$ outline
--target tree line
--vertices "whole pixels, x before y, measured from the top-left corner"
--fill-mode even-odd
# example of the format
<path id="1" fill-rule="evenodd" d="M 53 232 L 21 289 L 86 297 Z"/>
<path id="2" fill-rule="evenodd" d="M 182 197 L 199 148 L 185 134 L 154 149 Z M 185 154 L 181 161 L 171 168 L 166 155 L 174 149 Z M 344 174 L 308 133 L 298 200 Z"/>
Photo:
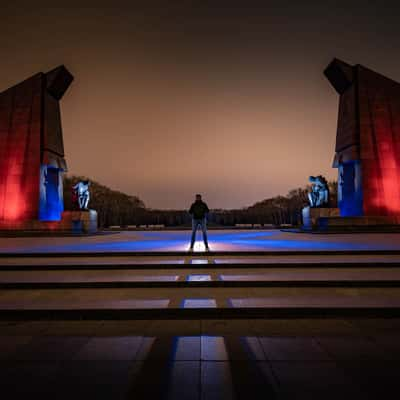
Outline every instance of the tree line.
<path id="1" fill-rule="evenodd" d="M 187 210 L 160 210 L 147 208 L 144 203 L 139 197 L 130 195 L 114 190 L 82 176 L 65 175 L 64 180 L 64 202 L 66 210 L 72 210 L 72 185 L 81 180 L 90 180 L 91 184 L 90 188 L 91 198 L 88 206 L 97 211 L 99 227 L 103 228 L 111 226 L 146 225 L 163 225 L 167 227 L 180 226 L 190 226 L 191 220 Z M 210 226 L 233 226 L 237 224 L 243 224 L 280 225 L 284 224 L 297 225 L 301 224 L 301 209 L 308 204 L 307 195 L 311 187 L 309 185 L 292 190 L 285 196 L 280 195 L 260 201 L 251 206 L 238 209 L 215 209 L 210 212 L 208 222 Z M 330 194 L 330 207 L 337 207 L 337 182 L 332 180 L 329 184 Z"/>

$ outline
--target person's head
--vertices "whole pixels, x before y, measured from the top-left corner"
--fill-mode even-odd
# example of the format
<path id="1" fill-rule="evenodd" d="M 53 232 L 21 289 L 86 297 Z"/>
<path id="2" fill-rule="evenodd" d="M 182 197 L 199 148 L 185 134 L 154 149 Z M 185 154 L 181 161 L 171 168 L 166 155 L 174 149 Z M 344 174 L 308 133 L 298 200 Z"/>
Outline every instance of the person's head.
<path id="1" fill-rule="evenodd" d="M 202 199 L 202 198 L 201 194 L 196 194 L 195 198 L 197 202 L 198 201 L 201 201 Z"/>

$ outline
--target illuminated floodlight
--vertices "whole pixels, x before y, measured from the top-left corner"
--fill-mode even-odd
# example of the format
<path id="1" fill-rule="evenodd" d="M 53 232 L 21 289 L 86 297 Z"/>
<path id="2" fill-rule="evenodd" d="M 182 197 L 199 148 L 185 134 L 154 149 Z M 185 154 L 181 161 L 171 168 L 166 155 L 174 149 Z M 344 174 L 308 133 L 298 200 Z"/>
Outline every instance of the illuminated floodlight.
<path id="1" fill-rule="evenodd" d="M 196 242 L 194 246 L 194 252 L 205 252 L 206 250 L 206 248 L 203 242 Z"/>
<path id="2" fill-rule="evenodd" d="M 217 306 L 216 301 L 215 299 L 205 298 L 193 298 L 191 299 L 184 299 L 181 304 L 181 308 L 216 308 Z"/>
<path id="3" fill-rule="evenodd" d="M 211 281 L 211 275 L 207 274 L 191 274 L 187 276 L 187 281 L 190 282 L 196 282 Z"/>
<path id="4" fill-rule="evenodd" d="M 208 264 L 209 262 L 209 260 L 207 259 L 192 259 L 190 262 L 190 264 L 196 264 L 194 265 L 204 264 Z"/>

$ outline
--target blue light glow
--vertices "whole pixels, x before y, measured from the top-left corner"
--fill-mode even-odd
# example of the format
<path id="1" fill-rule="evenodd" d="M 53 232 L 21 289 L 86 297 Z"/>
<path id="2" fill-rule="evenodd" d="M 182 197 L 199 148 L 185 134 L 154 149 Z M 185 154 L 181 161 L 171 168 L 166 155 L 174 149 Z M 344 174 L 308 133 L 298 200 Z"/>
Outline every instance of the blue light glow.
<path id="1" fill-rule="evenodd" d="M 369 234 L 357 235 L 315 235 L 281 232 L 277 230 L 271 231 L 254 231 L 250 232 L 238 231 L 210 231 L 210 246 L 214 252 L 226 251 L 319 251 L 340 250 L 344 251 L 355 250 L 395 250 L 400 248 L 400 242 L 395 234 L 370 238 Z M 116 234 L 95 237 L 73 238 L 49 238 L 45 240 L 41 238 L 35 238 L 10 245 L 0 245 L 0 252 L 30 252 L 34 253 L 71 252 L 89 253 L 94 252 L 105 253 L 132 252 L 187 251 L 190 235 L 190 231 L 168 231 L 158 232 L 144 231 L 142 232 L 123 232 Z M 212 262 L 210 257 L 202 260 L 196 256 L 193 260 L 187 259 L 184 263 Z"/>
<path id="2" fill-rule="evenodd" d="M 340 216 L 363 216 L 363 200 L 361 174 L 361 166 L 359 161 L 351 161 L 339 164 L 338 172 L 339 176 L 338 181 L 338 206 L 340 209 Z"/>
<path id="3" fill-rule="evenodd" d="M 40 187 L 39 210 L 39 220 L 44 221 L 60 221 L 64 210 L 63 199 L 62 169 L 54 168 L 47 165 L 42 165 L 40 171 Z"/>

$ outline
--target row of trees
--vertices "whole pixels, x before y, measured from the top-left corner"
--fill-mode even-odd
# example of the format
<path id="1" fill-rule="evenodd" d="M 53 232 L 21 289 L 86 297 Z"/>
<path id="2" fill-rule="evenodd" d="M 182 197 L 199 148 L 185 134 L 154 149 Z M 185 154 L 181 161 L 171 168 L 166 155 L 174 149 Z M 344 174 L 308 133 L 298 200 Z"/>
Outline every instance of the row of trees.
<path id="1" fill-rule="evenodd" d="M 72 188 L 76 182 L 90 180 L 90 192 L 91 196 L 89 204 L 89 207 L 96 210 L 98 214 L 99 227 L 106 227 L 112 225 L 124 225 L 135 224 L 139 215 L 146 211 L 144 203 L 136 196 L 131 196 L 121 192 L 113 190 L 97 182 L 82 176 L 64 176 L 64 205 L 66 210 L 72 210 L 74 206 L 72 203 Z"/>
<path id="2" fill-rule="evenodd" d="M 91 193 L 90 208 L 97 210 L 98 214 L 99 227 L 139 225 L 190 226 L 190 217 L 186 210 L 157 210 L 146 208 L 144 202 L 136 196 L 132 196 L 111 189 L 91 180 Z M 236 224 L 270 224 L 279 225 L 286 224 L 297 225 L 301 223 L 301 209 L 308 204 L 307 194 L 310 190 L 310 186 L 292 190 L 285 196 L 278 196 L 260 201 L 249 207 L 229 210 L 212 210 L 209 216 L 209 225 L 232 226 Z M 64 203 L 67 210 L 72 210 L 72 186 L 77 182 L 89 178 L 78 176 L 65 176 L 64 181 Z M 330 207 L 336 207 L 337 197 L 337 183 L 333 181 L 329 183 L 330 195 Z"/>
<path id="3" fill-rule="evenodd" d="M 308 205 L 308 194 L 312 187 L 308 185 L 303 188 L 299 188 L 292 190 L 285 196 L 277 196 L 258 202 L 251 206 L 246 208 L 234 210 L 219 210 L 215 215 L 215 223 L 221 225 L 250 224 L 268 224 L 279 225 L 286 224 L 297 225 L 301 224 L 301 210 Z M 329 207 L 337 207 L 337 181 L 328 182 L 330 195 Z"/>

